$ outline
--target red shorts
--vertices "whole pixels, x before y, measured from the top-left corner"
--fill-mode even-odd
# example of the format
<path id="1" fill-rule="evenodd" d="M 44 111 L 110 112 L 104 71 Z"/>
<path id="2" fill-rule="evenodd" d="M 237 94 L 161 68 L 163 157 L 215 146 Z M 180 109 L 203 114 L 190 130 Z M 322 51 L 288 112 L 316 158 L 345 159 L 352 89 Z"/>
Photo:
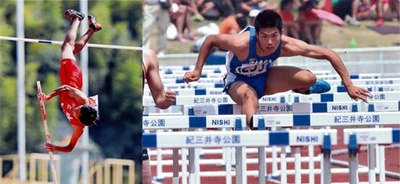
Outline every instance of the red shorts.
<path id="1" fill-rule="evenodd" d="M 59 77 L 62 85 L 68 85 L 72 87 L 76 88 L 80 90 L 82 89 L 82 72 L 77 63 L 74 59 L 69 58 L 65 58 L 60 61 L 60 65 Z"/>

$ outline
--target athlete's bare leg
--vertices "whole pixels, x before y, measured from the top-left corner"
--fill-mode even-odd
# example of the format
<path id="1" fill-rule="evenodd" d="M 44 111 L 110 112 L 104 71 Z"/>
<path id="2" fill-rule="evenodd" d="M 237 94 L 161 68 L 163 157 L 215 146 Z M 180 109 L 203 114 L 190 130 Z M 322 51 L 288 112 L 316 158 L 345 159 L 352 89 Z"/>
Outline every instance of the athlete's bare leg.
<path id="1" fill-rule="evenodd" d="M 266 87 L 264 91 L 264 95 L 272 95 L 280 92 L 284 92 L 295 89 L 302 93 L 308 90 L 312 86 L 316 83 L 316 76 L 308 70 L 303 69 L 291 66 L 273 66 L 269 69 L 269 73 L 266 82 Z"/>
<path id="2" fill-rule="evenodd" d="M 83 20 L 84 16 L 84 14 L 77 12 L 73 10 L 67 10 L 65 13 L 66 17 L 68 17 L 72 22 L 70 27 L 66 35 L 63 43 L 61 49 L 61 59 L 66 58 L 71 58 L 75 60 L 74 55 L 75 55 L 81 51 L 90 39 L 92 35 L 96 32 L 101 30 L 102 29 L 100 24 L 95 20 L 94 16 L 90 15 L 88 16 L 89 24 L 89 28 L 87 32 L 77 40 L 76 39 L 77 32 L 79 25 L 79 23 Z"/>
<path id="3" fill-rule="evenodd" d="M 61 59 L 68 58 L 74 59 L 75 60 L 74 54 L 75 42 L 76 37 L 78 28 L 81 21 L 80 21 L 78 17 L 77 17 L 73 19 L 70 27 L 66 34 L 64 41 L 61 47 Z"/>
<path id="4" fill-rule="evenodd" d="M 258 103 L 258 99 L 256 91 L 250 86 L 246 83 L 241 81 L 237 81 L 239 82 L 234 82 L 229 88 L 229 93 L 231 97 L 234 102 L 242 107 L 241 113 L 245 115 L 246 115 L 246 124 L 251 127 L 252 127 L 251 120 L 252 116 L 257 112 Z"/>

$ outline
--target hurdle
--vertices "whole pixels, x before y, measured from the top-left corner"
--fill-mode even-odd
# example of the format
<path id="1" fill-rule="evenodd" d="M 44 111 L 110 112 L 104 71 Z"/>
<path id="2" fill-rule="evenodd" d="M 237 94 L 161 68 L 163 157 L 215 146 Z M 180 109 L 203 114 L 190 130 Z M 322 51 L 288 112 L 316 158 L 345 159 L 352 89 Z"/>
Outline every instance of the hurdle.
<path id="1" fill-rule="evenodd" d="M 349 102 L 353 100 L 346 93 L 324 94 L 309 94 L 311 95 L 292 94 L 278 94 L 266 96 L 262 97 L 259 101 L 259 103 L 266 103 L 264 102 L 273 103 L 296 102 Z M 236 104 L 228 95 L 214 95 L 210 97 L 208 96 L 177 96 L 175 101 L 173 105 L 184 105 L 207 104 Z M 371 92 L 372 97 L 367 98 L 370 102 L 386 100 L 391 101 L 396 101 L 400 100 L 400 93 L 395 91 L 389 91 L 387 92 Z M 156 106 L 152 98 L 148 96 L 143 98 L 143 106 Z"/>
<path id="2" fill-rule="evenodd" d="M 182 79 L 184 74 L 183 71 L 177 71 L 174 73 L 173 71 L 169 72 L 165 71 L 165 72 L 160 74 L 160 76 L 162 80 L 167 79 Z M 208 70 L 204 71 L 203 71 L 200 78 L 222 78 L 224 77 L 226 72 L 222 73 L 213 73 L 217 71 L 213 71 L 211 72 Z M 353 79 L 376 79 L 380 78 L 380 74 L 358 74 L 356 75 L 350 75 L 350 78 Z M 329 80 L 339 80 L 342 78 L 337 74 L 331 74 L 329 75 L 315 75 L 318 79 Z"/>
<path id="3" fill-rule="evenodd" d="M 338 126 L 371 125 L 381 122 L 385 122 L 385 125 L 390 124 L 397 124 L 400 120 L 400 114 L 397 112 L 360 112 L 354 113 L 341 113 L 323 114 L 319 113 L 311 114 L 275 114 L 271 116 L 271 114 L 267 115 L 254 115 L 255 122 L 253 120 L 254 127 L 259 127 L 259 121 L 263 121 L 263 128 L 259 128 L 265 130 L 265 127 L 297 127 L 301 126 L 305 127 Z M 175 128 L 181 127 L 182 128 L 218 128 L 229 127 L 230 123 L 226 124 L 226 123 L 219 124 L 210 122 L 210 118 L 212 120 L 218 118 L 217 120 L 222 120 L 224 116 L 219 117 L 217 116 L 189 116 L 191 117 L 183 116 L 168 116 L 164 117 L 148 116 L 144 118 L 144 123 L 143 127 L 146 129 Z M 327 123 L 327 119 L 332 119 L 331 123 Z M 392 110 L 398 111 L 398 106 Z M 154 122 L 153 125 L 147 122 Z M 341 116 L 344 120 L 339 120 Z M 350 118 L 354 116 L 359 118 Z M 160 124 L 156 122 L 164 122 Z M 344 122 L 345 120 L 350 122 Z M 349 118 L 344 118 L 345 117 L 351 117 Z M 206 119 L 206 121 L 201 121 Z"/>
<path id="4" fill-rule="evenodd" d="M 349 157 L 349 180 L 350 184 L 358 184 L 357 170 L 358 172 L 358 153 L 360 145 L 385 144 L 400 144 L 400 128 L 380 128 L 378 129 L 344 129 L 344 144 L 348 145 Z M 373 152 L 368 153 L 368 163 L 369 169 L 368 173 L 369 181 L 376 181 L 376 177 L 373 159 L 370 159 L 374 157 Z M 378 165 L 379 163 L 379 180 L 381 184 L 385 183 L 385 159 L 380 159 Z"/>
<path id="5" fill-rule="evenodd" d="M 384 109 L 388 110 L 386 107 L 389 107 L 389 108 L 390 109 L 394 110 L 398 110 L 398 102 L 392 102 L 391 104 L 393 105 L 386 106 Z M 376 93 L 378 94 L 373 94 L 373 96 L 377 96 L 376 99 L 379 99 L 383 97 L 384 96 L 386 96 L 382 99 L 386 99 L 387 101 L 386 94 L 382 93 Z M 374 103 L 374 107 L 379 110 L 379 108 L 377 108 L 379 103 Z M 354 106 L 354 104 L 352 103 L 347 103 L 347 106 Z M 332 104 L 331 102 L 331 106 L 335 104 L 337 102 L 333 102 Z M 398 100 L 399 96 L 399 95 L 393 97 L 397 97 L 398 98 L 394 98 Z M 352 111 L 353 111 L 353 109 L 349 108 L 346 109 Z M 323 103 L 322 104 L 322 105 L 325 104 L 326 107 L 327 105 L 327 103 Z M 325 107 L 325 109 L 329 109 L 331 108 Z M 186 103 L 181 103 L 184 104 L 188 104 Z M 321 104 L 319 104 L 320 106 L 321 106 Z M 391 106 L 392 106 L 391 109 L 390 106 Z M 385 102 L 388 103 L 390 102 Z M 345 109 L 344 107 L 343 110 Z M 376 102 L 378 102 L 377 100 Z M 208 111 L 207 113 L 209 113 Z M 359 108 L 360 110 L 360 107 Z"/>
<path id="6" fill-rule="evenodd" d="M 400 78 L 387 78 L 377 79 L 373 78 L 375 79 L 361 79 L 353 80 L 353 84 L 356 85 L 362 85 L 381 84 L 400 84 Z M 223 79 L 211 78 L 201 78 L 197 81 L 195 82 L 199 83 L 224 83 Z M 181 78 L 182 79 L 163 79 L 163 84 L 181 84 L 186 82 Z M 342 81 L 340 80 L 327 80 L 325 81 L 332 85 L 344 85 Z"/>
<path id="7" fill-rule="evenodd" d="M 148 133 L 143 133 L 143 148 L 192 148 L 201 146 L 202 147 L 236 147 L 236 156 L 238 159 L 236 172 L 228 170 L 227 177 L 227 184 L 231 184 L 231 175 L 235 175 L 237 183 L 246 184 L 247 180 L 245 172 L 246 164 L 245 159 L 243 159 L 243 154 L 242 149 L 248 146 L 257 146 L 261 147 L 270 146 L 281 146 L 292 145 L 296 146 L 315 145 L 319 145 L 323 147 L 324 153 L 324 159 L 326 163 L 330 163 L 330 155 L 331 145 L 336 145 L 337 134 L 336 130 L 309 130 L 305 131 L 299 130 L 291 130 L 287 131 L 276 131 L 272 132 L 266 131 L 256 131 L 252 132 L 248 131 L 220 132 L 178 132 L 170 133 L 166 132 Z M 319 141 L 311 143 L 297 143 L 290 137 L 299 137 L 309 135 L 319 137 Z M 330 184 L 331 177 L 330 176 L 330 164 L 326 164 L 323 169 L 325 174 L 323 180 Z M 265 170 L 265 165 L 261 165 L 259 183 L 265 182 L 265 177 L 262 176 Z M 198 143 L 191 141 L 195 138 L 199 140 L 212 140 L 208 143 L 210 144 Z M 221 138 L 229 137 L 231 141 L 211 141 L 214 140 L 221 140 Z M 189 183 L 192 184 L 197 183 L 194 177 L 191 177 Z"/>
<path id="8" fill-rule="evenodd" d="M 222 88 L 205 88 L 201 89 L 195 88 L 173 88 L 171 90 L 180 96 L 202 95 L 220 95 L 224 94 Z M 400 91 L 400 85 L 359 85 L 361 86 L 357 86 L 372 92 L 376 92 L 393 91 Z M 331 90 L 325 93 L 325 94 L 330 93 L 338 93 L 347 92 L 345 86 L 341 85 L 342 86 L 331 86 Z M 151 96 L 151 92 L 149 88 L 147 87 L 145 88 L 144 89 L 143 94 L 146 96 Z M 285 93 L 295 93 L 290 91 L 289 91 L 287 92 L 282 92 Z"/>

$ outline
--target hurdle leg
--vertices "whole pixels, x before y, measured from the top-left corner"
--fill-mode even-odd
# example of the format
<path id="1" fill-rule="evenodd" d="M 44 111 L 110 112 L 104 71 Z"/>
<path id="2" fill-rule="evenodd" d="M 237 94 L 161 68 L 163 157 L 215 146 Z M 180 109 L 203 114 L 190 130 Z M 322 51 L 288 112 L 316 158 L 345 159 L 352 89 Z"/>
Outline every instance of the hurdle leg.
<path id="1" fill-rule="evenodd" d="M 196 184 L 195 169 L 195 162 L 194 164 L 195 156 L 195 148 L 190 148 L 188 149 L 189 154 L 188 159 L 189 157 L 189 184 Z"/>
<path id="2" fill-rule="evenodd" d="M 178 148 L 173 148 L 173 176 L 173 184 L 179 184 L 179 152 Z"/>
<path id="3" fill-rule="evenodd" d="M 157 173 L 156 180 L 158 181 L 162 181 L 163 179 L 162 163 L 162 149 L 160 148 L 155 148 L 157 149 L 157 153 L 156 157 L 157 161 L 157 165 L 156 170 L 157 168 Z M 161 132 L 164 130 L 158 129 L 157 132 Z"/>
<path id="4" fill-rule="evenodd" d="M 308 148 L 309 165 L 309 182 L 310 184 L 314 184 L 314 175 L 315 177 L 314 172 L 314 147 L 313 145 L 309 145 Z M 308 129 L 312 129 L 311 127 Z"/>
<path id="5" fill-rule="evenodd" d="M 369 169 L 368 174 L 368 178 L 369 182 L 375 182 L 376 180 L 375 163 L 375 144 L 368 144 L 368 151 L 367 149 L 368 155 L 368 167 Z"/>
<path id="6" fill-rule="evenodd" d="M 369 182 L 375 182 L 376 180 L 375 163 L 375 144 L 368 144 L 367 148 L 368 158 L 368 167 L 369 169 L 368 174 L 368 178 Z M 375 126 L 369 126 L 371 128 Z"/>
<path id="7" fill-rule="evenodd" d="M 295 184 L 301 184 L 301 159 L 300 148 L 296 147 L 295 150 L 295 157 L 294 155 L 295 161 Z M 295 129 L 299 129 L 299 127 L 295 127 Z"/>
<path id="8" fill-rule="evenodd" d="M 187 178 L 188 180 L 187 173 L 187 148 L 182 148 L 181 151 L 181 155 L 182 163 L 181 161 L 182 172 L 181 176 L 182 184 L 187 184 Z"/>
<path id="9" fill-rule="evenodd" d="M 286 146 L 282 146 L 281 149 L 280 155 L 281 159 L 280 166 L 281 164 L 280 173 L 281 179 L 281 183 L 287 183 L 287 169 L 286 165 L 287 167 L 286 158 L 286 153 L 281 150 L 285 150 Z"/>
<path id="10" fill-rule="evenodd" d="M 266 150 L 265 146 L 262 146 L 258 147 L 258 183 L 261 184 L 265 184 L 266 176 L 267 176 L 266 173 Z"/>
<path id="11" fill-rule="evenodd" d="M 386 178 L 385 163 L 385 147 L 383 146 L 379 146 L 379 152 L 380 154 L 377 160 L 379 161 L 379 180 L 381 184 L 384 184 L 386 182 Z"/>
<path id="12" fill-rule="evenodd" d="M 232 178 L 231 163 L 231 155 L 230 151 L 231 149 L 229 146 L 228 153 L 227 155 L 226 153 L 226 184 L 232 184 Z"/>
<path id="13" fill-rule="evenodd" d="M 222 149 L 222 156 L 221 165 L 222 167 L 226 167 L 227 163 L 227 159 L 226 156 L 228 153 L 227 148 L 225 147 L 220 148 Z M 223 131 L 226 131 L 226 128 L 222 128 L 219 130 Z"/>
<path id="14" fill-rule="evenodd" d="M 323 167 L 320 168 L 323 168 L 323 172 L 320 173 L 324 173 L 323 176 L 324 176 L 324 180 L 323 184 L 324 183 L 330 184 L 331 182 L 331 154 L 325 153 L 323 155 Z"/>
<path id="15" fill-rule="evenodd" d="M 272 146 L 272 162 L 273 160 L 272 164 L 272 168 L 271 177 L 273 178 L 277 177 L 277 169 L 278 171 L 277 166 L 277 146 Z M 271 127 L 271 131 L 276 131 L 276 127 Z"/>
<path id="16" fill-rule="evenodd" d="M 246 154 L 246 148 L 244 147 L 236 147 L 236 184 L 247 184 L 247 177 L 246 170 L 247 172 Z"/>
<path id="17" fill-rule="evenodd" d="M 200 156 L 200 150 L 199 148 L 195 148 L 194 151 L 195 155 L 194 160 L 195 172 L 195 176 L 196 184 L 200 184 L 200 162 L 199 164 Z"/>

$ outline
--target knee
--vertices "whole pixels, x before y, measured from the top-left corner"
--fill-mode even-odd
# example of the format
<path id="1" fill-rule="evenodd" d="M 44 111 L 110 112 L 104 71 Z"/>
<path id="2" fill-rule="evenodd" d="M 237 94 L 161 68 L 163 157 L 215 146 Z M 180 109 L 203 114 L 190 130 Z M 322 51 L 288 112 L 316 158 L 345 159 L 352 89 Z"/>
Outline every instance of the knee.
<path id="1" fill-rule="evenodd" d="M 257 95 L 255 91 L 251 89 L 247 89 L 244 94 L 243 97 L 243 102 L 246 102 L 247 100 L 247 104 L 249 101 L 257 101 Z"/>
<path id="2" fill-rule="evenodd" d="M 66 42 L 64 42 L 61 46 L 61 51 L 63 51 L 67 49 L 67 48 L 71 48 L 72 51 L 73 49 L 74 43 Z"/>
<path id="3" fill-rule="evenodd" d="M 302 79 L 301 81 L 303 86 L 307 86 L 308 87 L 313 86 L 316 82 L 317 78 L 316 77 L 313 73 L 308 70 L 304 70 L 302 75 Z"/>

